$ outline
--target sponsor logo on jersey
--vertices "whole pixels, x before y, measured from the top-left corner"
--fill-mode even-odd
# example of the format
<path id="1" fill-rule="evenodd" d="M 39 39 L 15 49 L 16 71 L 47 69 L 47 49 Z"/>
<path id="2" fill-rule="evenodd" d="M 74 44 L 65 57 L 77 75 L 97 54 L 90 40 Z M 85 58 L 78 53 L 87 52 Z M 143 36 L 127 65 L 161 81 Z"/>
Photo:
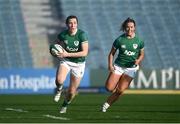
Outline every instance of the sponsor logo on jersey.
<path id="1" fill-rule="evenodd" d="M 68 45 L 67 49 L 70 51 L 74 52 L 78 51 L 78 48 L 70 48 Z"/>
<path id="2" fill-rule="evenodd" d="M 133 48 L 136 49 L 137 49 L 138 45 L 139 44 L 133 44 Z"/>
<path id="3" fill-rule="evenodd" d="M 79 41 L 74 41 L 74 45 L 77 46 L 79 45 Z"/>
<path id="4" fill-rule="evenodd" d="M 130 56 L 136 55 L 134 54 L 136 53 L 131 51 L 125 50 L 124 54 Z"/>

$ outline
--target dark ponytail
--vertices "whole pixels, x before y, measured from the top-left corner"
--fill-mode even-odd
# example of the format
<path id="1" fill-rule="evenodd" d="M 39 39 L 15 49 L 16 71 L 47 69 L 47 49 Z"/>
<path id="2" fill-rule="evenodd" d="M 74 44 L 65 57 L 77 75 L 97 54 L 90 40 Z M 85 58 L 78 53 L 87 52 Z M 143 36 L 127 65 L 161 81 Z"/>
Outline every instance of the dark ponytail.
<path id="1" fill-rule="evenodd" d="M 120 29 L 121 31 L 125 31 L 127 24 L 130 22 L 134 23 L 134 26 L 136 26 L 136 24 L 134 20 L 132 18 L 128 17 L 122 24 Z"/>

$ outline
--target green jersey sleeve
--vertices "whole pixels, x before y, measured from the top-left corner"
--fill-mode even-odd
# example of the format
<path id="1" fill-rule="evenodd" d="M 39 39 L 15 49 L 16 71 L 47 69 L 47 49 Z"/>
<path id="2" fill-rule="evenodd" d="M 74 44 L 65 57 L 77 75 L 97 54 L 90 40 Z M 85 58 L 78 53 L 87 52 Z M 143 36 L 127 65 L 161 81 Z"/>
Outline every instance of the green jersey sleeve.
<path id="1" fill-rule="evenodd" d="M 141 40 L 140 43 L 140 49 L 143 49 L 144 47 L 144 41 Z"/>
<path id="2" fill-rule="evenodd" d="M 58 40 L 63 41 L 64 37 L 63 39 L 64 34 L 63 36 L 64 32 L 63 32 L 57 35 L 57 39 L 60 39 Z"/>
<path id="3" fill-rule="evenodd" d="M 86 33 L 84 32 L 83 31 L 80 35 L 80 38 L 82 42 L 86 42 L 84 41 L 88 42 L 88 37 Z"/>
<path id="4" fill-rule="evenodd" d="M 117 38 L 113 43 L 113 47 L 116 49 L 118 49 L 120 47 L 119 40 Z"/>
<path id="5" fill-rule="evenodd" d="M 66 44 L 64 43 L 64 39 L 62 33 L 61 33 L 57 35 L 58 43 L 60 45 L 65 49 L 66 48 Z"/>

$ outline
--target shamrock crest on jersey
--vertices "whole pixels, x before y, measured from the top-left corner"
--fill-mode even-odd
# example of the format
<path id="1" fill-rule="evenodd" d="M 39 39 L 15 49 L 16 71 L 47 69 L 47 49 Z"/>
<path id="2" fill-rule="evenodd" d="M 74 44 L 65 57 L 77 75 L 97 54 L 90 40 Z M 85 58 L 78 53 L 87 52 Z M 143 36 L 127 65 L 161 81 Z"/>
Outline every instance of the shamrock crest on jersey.
<path id="1" fill-rule="evenodd" d="M 136 49 L 137 49 L 138 45 L 139 44 L 133 44 L 133 48 Z"/>
<path id="2" fill-rule="evenodd" d="M 79 45 L 79 41 L 74 41 L 74 45 L 77 46 Z"/>

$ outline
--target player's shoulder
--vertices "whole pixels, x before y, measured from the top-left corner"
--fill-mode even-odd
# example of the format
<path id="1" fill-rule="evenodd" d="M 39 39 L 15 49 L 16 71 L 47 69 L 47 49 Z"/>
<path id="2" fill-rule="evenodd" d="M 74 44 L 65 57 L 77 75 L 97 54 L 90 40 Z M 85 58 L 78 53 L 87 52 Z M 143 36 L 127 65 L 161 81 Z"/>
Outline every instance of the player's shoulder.
<path id="1" fill-rule="evenodd" d="M 144 42 L 142 38 L 138 35 L 136 33 L 135 38 L 138 42 Z"/>
<path id="2" fill-rule="evenodd" d="M 68 34 L 68 30 L 64 30 L 62 31 L 57 35 L 60 36 Z"/>
<path id="3" fill-rule="evenodd" d="M 125 34 L 123 34 L 119 35 L 116 39 L 116 41 L 120 41 L 125 38 Z"/>
<path id="4" fill-rule="evenodd" d="M 85 42 L 83 41 L 88 41 L 88 36 L 86 32 L 81 29 L 78 29 L 77 33 L 76 34 L 80 40 L 80 41 Z"/>
<path id="5" fill-rule="evenodd" d="M 57 34 L 57 37 L 60 38 L 61 38 L 67 35 L 68 34 L 68 30 L 66 30 L 68 29 L 64 30 Z"/>
<path id="6" fill-rule="evenodd" d="M 86 32 L 84 30 L 80 29 L 78 29 L 77 33 L 80 34 L 86 34 Z"/>
<path id="7" fill-rule="evenodd" d="M 68 34 L 68 30 L 64 30 L 60 32 L 57 36 L 58 39 L 64 39 L 64 37 Z"/>
<path id="8" fill-rule="evenodd" d="M 144 40 L 142 40 L 142 38 L 137 35 L 135 36 L 136 40 L 135 40 L 137 44 L 139 44 L 141 47 L 142 49 L 144 46 Z"/>

